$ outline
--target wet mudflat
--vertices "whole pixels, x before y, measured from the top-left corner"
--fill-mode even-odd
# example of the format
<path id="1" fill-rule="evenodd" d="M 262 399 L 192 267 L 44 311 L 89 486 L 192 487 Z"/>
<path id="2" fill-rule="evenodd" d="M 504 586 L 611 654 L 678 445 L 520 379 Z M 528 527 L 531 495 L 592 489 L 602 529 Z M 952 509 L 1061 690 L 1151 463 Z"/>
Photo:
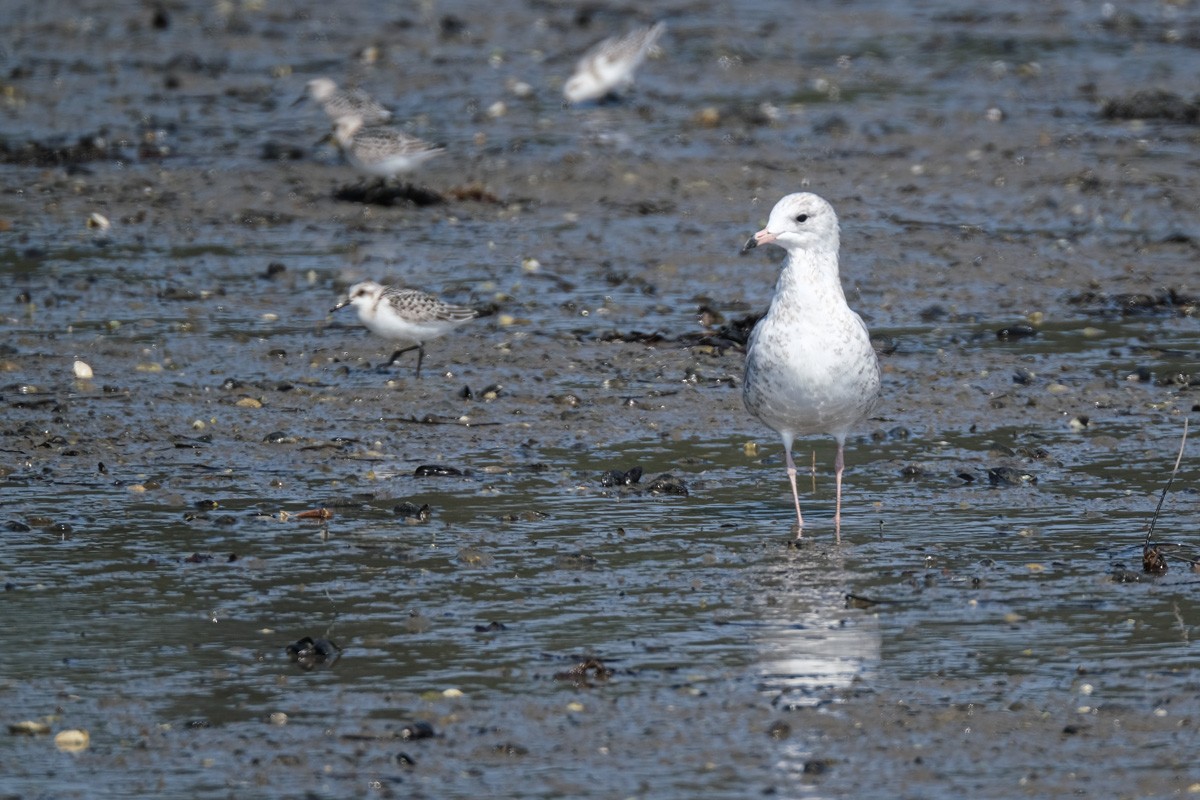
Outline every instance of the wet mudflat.
<path id="1" fill-rule="evenodd" d="M 663 11 L 671 29 L 623 102 L 564 110 L 559 91 L 578 54 L 599 38 L 651 20 L 613 9 L 527 3 L 498 16 L 475 4 L 394 9 L 206 4 L 127 7 L 19 3 L 0 37 L 2 347 L 0 385 L 6 646 L 0 654 L 4 723 L 46 723 L 0 738 L 0 788 L 7 797 L 467 797 L 1165 797 L 1200 793 L 1197 627 L 1197 461 L 1186 452 L 1154 533 L 1169 561 L 1164 575 L 1142 572 L 1142 544 L 1200 386 L 1196 75 L 1200 14 L 1192 6 L 1032 4 L 966 12 L 952 4 L 789 4 L 679 5 Z M 809 526 L 797 549 L 780 444 L 741 408 L 739 329 L 769 301 L 779 254 L 736 252 L 781 195 L 801 188 L 822 193 L 842 217 L 844 284 L 882 351 L 884 402 L 849 444 L 843 543 L 832 542 L 832 441 L 797 445 Z M 380 205 L 337 198 L 360 180 L 317 140 L 329 130 L 317 107 L 290 104 L 317 75 L 364 87 L 391 104 L 405 129 L 448 149 L 412 179 L 444 203 Z M 429 345 L 421 381 L 408 360 L 378 371 L 394 348 L 329 309 L 352 281 L 406 283 L 497 312 Z M 86 729 L 87 748 L 61 752 L 55 734 Z"/>

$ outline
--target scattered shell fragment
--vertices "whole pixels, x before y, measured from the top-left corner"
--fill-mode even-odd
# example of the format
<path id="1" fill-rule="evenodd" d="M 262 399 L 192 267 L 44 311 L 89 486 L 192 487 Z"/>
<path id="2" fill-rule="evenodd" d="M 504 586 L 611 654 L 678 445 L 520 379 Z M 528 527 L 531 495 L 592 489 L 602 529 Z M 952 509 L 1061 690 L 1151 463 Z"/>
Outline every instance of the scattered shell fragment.
<path id="1" fill-rule="evenodd" d="M 76 729 L 70 729 L 59 732 L 54 739 L 55 744 L 58 749 L 65 752 L 78 752 L 87 748 L 90 743 L 90 736 L 86 730 Z"/>
<path id="2" fill-rule="evenodd" d="M 694 121 L 699 125 L 705 127 L 714 127 L 721 122 L 721 116 L 720 111 L 715 107 L 709 106 L 700 110 L 694 117 Z"/>
<path id="3" fill-rule="evenodd" d="M 87 228 L 101 232 L 108 231 L 111 227 L 110 221 L 103 215 L 97 212 L 92 212 L 89 216 L 86 223 Z"/>
<path id="4" fill-rule="evenodd" d="M 26 735 L 31 736 L 48 734 L 51 730 L 49 725 L 44 722 L 32 720 L 26 720 L 20 722 L 9 724 L 8 729 L 10 734 L 17 735 Z"/>
<path id="5" fill-rule="evenodd" d="M 1157 546 L 1146 544 L 1143 548 L 1143 572 L 1150 574 L 1162 574 L 1168 571 L 1168 565 L 1161 551 Z"/>
<path id="6" fill-rule="evenodd" d="M 94 375 L 92 368 L 85 362 L 81 360 L 76 360 L 73 365 L 73 371 L 76 378 L 83 380 L 93 379 Z"/>

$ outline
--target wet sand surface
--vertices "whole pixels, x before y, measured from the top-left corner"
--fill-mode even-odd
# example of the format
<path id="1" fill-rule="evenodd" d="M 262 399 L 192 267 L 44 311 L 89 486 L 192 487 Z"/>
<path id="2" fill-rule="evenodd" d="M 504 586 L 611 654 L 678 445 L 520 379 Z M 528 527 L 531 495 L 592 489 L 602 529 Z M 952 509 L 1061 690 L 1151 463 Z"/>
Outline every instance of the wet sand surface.
<path id="1" fill-rule="evenodd" d="M 0 36 L 0 315 L 0 431 L 5 639 L 0 665 L 4 723 L 37 725 L 0 737 L 0 793 L 5 797 L 1168 797 L 1200 794 L 1200 698 L 1196 459 L 1186 451 L 1153 533 L 1169 569 L 1144 573 L 1141 545 L 1200 394 L 1198 6 L 1014 2 L 993 10 L 948 3 L 683 3 L 651 15 L 616 6 L 530 2 L 501 9 L 479 4 L 13 3 Z M 842 281 L 880 349 L 885 392 L 876 414 L 848 442 L 842 545 L 833 543 L 833 441 L 797 442 L 807 529 L 797 548 L 780 442 L 741 407 L 744 321 L 767 306 L 782 252 L 737 253 L 780 196 L 803 188 L 828 198 L 842 218 Z M 290 105 L 321 74 L 366 89 L 393 107 L 400 127 L 448 150 L 411 178 L 443 203 L 387 206 L 337 198 L 363 184 L 320 139 L 330 128 L 315 104 Z M 496 312 L 428 345 L 420 381 L 410 355 L 381 372 L 393 347 L 330 306 L 363 278 L 411 285 Z M 620 102 L 564 109 L 560 89 L 580 53 L 598 39 L 662 17 L 670 30 Z M 89 745 L 73 752 L 56 734 L 86 730 Z M 328 656 L 287 650 L 308 635 Z"/>

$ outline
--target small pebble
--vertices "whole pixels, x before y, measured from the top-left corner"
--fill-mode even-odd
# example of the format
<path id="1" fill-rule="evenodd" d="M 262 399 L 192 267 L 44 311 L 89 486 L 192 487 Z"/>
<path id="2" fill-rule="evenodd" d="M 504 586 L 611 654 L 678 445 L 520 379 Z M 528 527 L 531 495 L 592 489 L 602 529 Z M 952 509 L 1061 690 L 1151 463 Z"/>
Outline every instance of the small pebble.
<path id="1" fill-rule="evenodd" d="M 697 124 L 704 127 L 714 127 L 720 123 L 721 119 L 720 111 L 714 107 L 710 106 L 702 109 L 695 115 L 694 119 Z"/>

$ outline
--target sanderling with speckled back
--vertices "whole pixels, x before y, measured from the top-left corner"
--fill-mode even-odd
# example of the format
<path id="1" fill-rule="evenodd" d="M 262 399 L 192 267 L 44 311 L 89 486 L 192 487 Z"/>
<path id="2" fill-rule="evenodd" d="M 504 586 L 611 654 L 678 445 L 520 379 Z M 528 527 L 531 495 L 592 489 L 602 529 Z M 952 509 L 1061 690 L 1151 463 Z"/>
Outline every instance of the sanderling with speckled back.
<path id="1" fill-rule="evenodd" d="M 365 125 L 374 125 L 386 122 L 392 117 L 393 113 L 361 89 L 340 89 L 332 79 L 321 77 L 308 81 L 305 92 L 292 105 L 297 105 L 307 99 L 311 99 L 319 104 L 330 119 L 335 122 L 344 117 L 354 116 L 362 119 Z"/>
<path id="2" fill-rule="evenodd" d="M 564 85 L 563 94 L 568 103 L 579 103 L 600 99 L 610 94 L 623 90 L 632 84 L 634 72 L 644 60 L 666 28 L 665 22 L 659 22 L 652 26 L 638 28 L 622 36 L 605 39 L 590 49 L 579 61 L 573 74 Z"/>
<path id="3" fill-rule="evenodd" d="M 362 323 L 373 333 L 396 342 L 409 342 L 408 346 L 397 349 L 383 367 L 389 367 L 402 355 L 415 349 L 418 353 L 415 376 L 419 378 L 424 355 L 424 343 L 448 333 L 486 312 L 472 307 L 450 304 L 429 293 L 414 289 L 385 286 L 372 281 L 364 281 L 351 286 L 346 297 L 331 309 L 331 313 L 349 306 L 354 306 Z"/>
<path id="4" fill-rule="evenodd" d="M 803 528 L 792 451 L 794 436 L 825 433 L 837 441 L 835 533 L 840 542 L 840 510 L 845 441 L 850 430 L 870 415 L 880 396 L 880 366 L 862 318 L 848 306 L 839 277 L 839 226 L 835 211 L 829 203 L 811 192 L 786 195 L 773 208 L 766 227 L 748 240 L 742 251 L 773 242 L 788 253 L 766 315 L 757 323 L 748 340 L 743 396 L 747 409 L 781 436 L 797 515 L 797 539 Z"/>
<path id="5" fill-rule="evenodd" d="M 426 161 L 443 153 L 444 149 L 407 134 L 395 128 L 380 126 L 365 127 L 360 117 L 350 116 L 337 119 L 333 137 L 350 163 L 361 172 L 387 179 L 414 170 Z"/>

